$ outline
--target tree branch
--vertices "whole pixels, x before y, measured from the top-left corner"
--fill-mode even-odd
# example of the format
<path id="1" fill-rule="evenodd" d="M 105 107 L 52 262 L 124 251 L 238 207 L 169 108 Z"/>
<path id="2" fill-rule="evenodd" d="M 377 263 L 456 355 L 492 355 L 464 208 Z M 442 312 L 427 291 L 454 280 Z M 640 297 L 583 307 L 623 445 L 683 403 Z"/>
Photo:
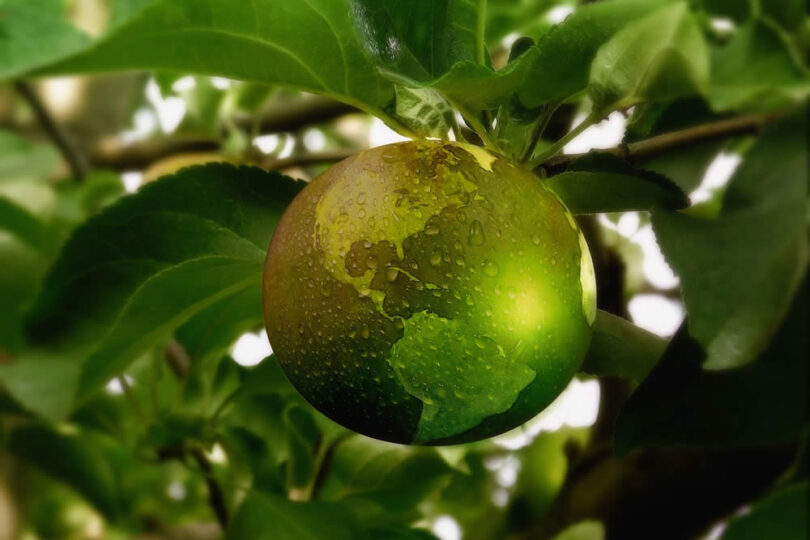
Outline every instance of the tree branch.
<path id="1" fill-rule="evenodd" d="M 226 530 L 229 520 L 228 511 L 223 492 L 213 475 L 213 469 L 210 463 L 202 451 L 198 448 L 191 449 L 191 455 L 203 473 L 205 478 L 209 494 L 209 502 L 223 530 Z"/>
<path id="2" fill-rule="evenodd" d="M 29 83 L 20 80 L 14 83 L 15 90 L 29 105 L 42 128 L 53 142 L 65 159 L 75 180 L 80 181 L 87 176 L 89 169 L 87 160 L 60 125 L 55 121 L 34 89 Z"/>
<path id="3" fill-rule="evenodd" d="M 349 148 L 337 150 L 296 155 L 281 159 L 275 158 L 270 158 L 262 162 L 261 166 L 269 170 L 279 170 L 294 167 L 336 162 L 347 158 L 357 153 L 358 149 Z"/>
<path id="4" fill-rule="evenodd" d="M 701 142 L 738 135 L 755 133 L 774 120 L 784 115 L 785 110 L 773 113 L 740 116 L 694 126 L 680 130 L 662 134 L 640 141 L 600 151 L 604 153 L 635 160 L 650 158 L 676 148 L 693 145 Z M 573 161 L 585 154 L 568 154 L 550 158 L 535 170 L 544 169 L 547 174 L 553 174 L 560 171 Z"/>

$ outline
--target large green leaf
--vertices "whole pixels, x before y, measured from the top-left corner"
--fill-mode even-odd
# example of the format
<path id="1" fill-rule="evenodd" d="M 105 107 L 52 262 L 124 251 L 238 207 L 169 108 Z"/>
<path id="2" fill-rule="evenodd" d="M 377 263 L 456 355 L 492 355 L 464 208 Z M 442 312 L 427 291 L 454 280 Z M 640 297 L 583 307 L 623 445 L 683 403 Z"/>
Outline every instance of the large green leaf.
<path id="1" fill-rule="evenodd" d="M 390 512 L 404 512 L 414 507 L 447 480 L 451 468 L 433 449 L 421 448 L 412 449 L 359 436 L 355 436 L 339 444 L 334 454 L 331 471 L 321 491 L 323 497 L 328 500 L 342 500 L 354 498 L 370 499 Z"/>
<path id="2" fill-rule="evenodd" d="M 581 370 L 586 373 L 600 376 L 615 375 L 625 377 L 640 383 L 654 367 L 662 355 L 667 344 L 666 340 L 648 332 L 621 318 L 606 312 L 599 310 L 595 321 L 593 338 Z"/>
<path id="3" fill-rule="evenodd" d="M 611 155 L 592 154 L 573 162 L 567 171 L 548 179 L 545 184 L 562 199 L 571 211 L 578 214 L 643 210 L 658 208 L 678 209 L 688 206 L 689 200 L 679 187 L 662 175 L 634 168 L 624 161 Z"/>
<path id="4" fill-rule="evenodd" d="M 90 42 L 89 37 L 77 29 L 67 18 L 68 8 L 62 0 L 3 0 L 0 4 L 0 79 L 11 78 L 85 48 Z"/>
<path id="5" fill-rule="evenodd" d="M 626 108 L 646 100 L 668 100 L 702 92 L 709 77 L 708 50 L 701 31 L 686 2 L 677 2 L 630 23 L 619 31 L 600 48 L 593 62 L 590 75 L 590 93 L 594 103 L 594 109 L 599 112 Z"/>
<path id="6" fill-rule="evenodd" d="M 533 107 L 545 103 L 562 101 L 582 91 L 587 87 L 591 65 L 601 45 L 610 39 L 612 35 L 631 21 L 648 14 L 669 0 L 610 0 L 587 5 L 577 10 L 563 22 L 541 37 L 537 45 L 538 56 L 529 69 L 524 83 L 517 92 L 524 106 Z"/>
<path id="7" fill-rule="evenodd" d="M 806 214 L 808 175 L 807 132 L 805 115 L 803 111 L 783 121 L 766 132 L 748 153 L 728 186 L 719 218 L 712 220 L 661 211 L 653 212 L 653 224 L 665 256 L 681 279 L 691 334 L 709 351 L 708 368 L 722 368 L 742 365 L 756 357 L 778 326 L 806 265 Z"/>
<path id="8" fill-rule="evenodd" d="M 371 540 L 348 510 L 338 504 L 319 502 L 294 502 L 281 497 L 251 493 L 240 506 L 227 529 L 225 539 L 233 540 Z"/>
<path id="9" fill-rule="evenodd" d="M 458 61 L 475 59 L 477 43 L 480 38 L 482 47 L 483 34 L 477 37 L 478 19 L 485 16 L 473 0 L 416 0 L 405 2 L 394 0 L 352 0 L 352 13 L 355 23 L 367 49 L 385 71 L 395 78 L 403 77 L 416 81 L 424 82 L 440 76 L 446 72 Z"/>
<path id="10" fill-rule="evenodd" d="M 808 290 L 806 282 L 794 299 L 791 311 L 775 338 L 757 362 L 735 369 L 720 371 L 704 371 L 701 366 L 706 354 L 683 326 L 673 339 L 660 362 L 622 409 L 616 426 L 615 443 L 616 452 L 622 454 L 637 446 L 682 445 L 713 447 L 762 445 L 792 441 L 806 431 L 810 416 L 806 405 L 808 397 L 807 378 L 810 374 L 808 363 Z"/>
<path id="11" fill-rule="evenodd" d="M 98 441 L 88 433 L 64 433 L 44 424 L 31 424 L 18 427 L 11 431 L 8 446 L 9 450 L 19 458 L 41 469 L 59 481 L 71 487 L 107 516 L 112 517 L 118 512 L 120 503 L 119 490 L 112 466 L 102 451 L 97 447 Z"/>
<path id="12" fill-rule="evenodd" d="M 85 222 L 69 239 L 45 281 L 43 289 L 30 315 L 29 336 L 39 350 L 7 367 L 19 374 L 27 366 L 34 370 L 45 355 L 59 359 L 53 361 L 80 378 L 79 396 L 84 396 L 127 367 L 135 357 L 170 334 L 178 326 L 213 303 L 252 287 L 255 291 L 261 279 L 264 258 L 269 239 L 281 213 L 302 185 L 278 174 L 250 168 L 219 164 L 189 168 L 149 185 L 133 196 L 127 197 Z M 38 399 L 55 399 L 29 391 L 31 386 L 52 384 L 47 378 L 27 382 L 28 393 L 10 384 L 10 390 L 36 411 Z M 63 404 L 76 396 L 77 387 L 66 385 L 61 391 Z"/>
<path id="13" fill-rule="evenodd" d="M 749 512 L 741 516 L 733 518 L 722 536 L 720 540 L 757 540 L 767 538 L 783 540 L 806 540 L 808 532 L 808 507 L 810 500 L 808 493 L 808 483 L 804 482 L 779 489 L 761 500 L 753 504 Z"/>
<path id="14" fill-rule="evenodd" d="M 350 1 L 346 0 L 256 0 L 249 2 L 178 0 L 140 0 L 124 2 L 119 0 L 113 4 L 119 15 L 104 35 L 82 52 L 39 70 L 38 74 L 50 74 L 145 69 L 187 72 L 278 84 L 333 96 L 376 113 L 392 99 L 393 86 L 382 78 L 367 55 L 352 22 Z M 26 7 L 21 7 L 11 25 L 35 16 L 38 2 Z"/>
<path id="15" fill-rule="evenodd" d="M 752 19 L 738 30 L 727 45 L 713 49 L 712 55 L 712 69 L 708 97 L 713 108 L 719 111 L 740 110 L 765 110 L 800 101 L 810 93 L 810 72 L 800 62 L 797 54 L 791 50 L 792 45 L 782 31 L 771 22 L 760 19 Z"/>

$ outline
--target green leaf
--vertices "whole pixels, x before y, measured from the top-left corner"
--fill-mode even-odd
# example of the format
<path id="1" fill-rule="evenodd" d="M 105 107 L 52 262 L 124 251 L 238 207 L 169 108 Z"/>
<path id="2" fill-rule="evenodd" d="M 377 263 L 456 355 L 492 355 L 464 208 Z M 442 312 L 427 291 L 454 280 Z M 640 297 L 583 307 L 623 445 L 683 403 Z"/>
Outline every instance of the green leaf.
<path id="1" fill-rule="evenodd" d="M 0 195 L 0 231 L 6 231 L 30 247 L 45 255 L 52 254 L 58 244 L 58 237 L 51 228 L 27 210 L 17 205 L 13 202 Z"/>
<path id="2" fill-rule="evenodd" d="M 85 498 L 107 517 L 113 517 L 119 510 L 119 492 L 113 469 L 103 452 L 98 449 L 98 441 L 88 433 L 74 433 L 59 431 L 44 424 L 30 424 L 17 427 L 12 430 L 8 442 L 8 448 L 15 456 L 39 468 L 57 480 L 69 486 Z"/>
<path id="3" fill-rule="evenodd" d="M 658 10 L 625 26 L 600 48 L 593 62 L 590 75 L 590 94 L 594 103 L 594 110 L 604 113 L 614 109 L 623 109 L 647 100 L 668 100 L 702 92 L 709 78 L 709 61 L 708 50 L 701 31 L 686 2 L 678 2 Z"/>
<path id="4" fill-rule="evenodd" d="M 591 375 L 604 376 L 610 375 L 626 377 L 636 382 L 643 381 L 662 356 L 667 344 L 665 340 L 615 315 L 599 310 L 594 325 L 594 331 L 590 347 L 580 370 Z"/>
<path id="5" fill-rule="evenodd" d="M 503 39 L 510 34 L 515 33 L 526 36 L 530 36 L 536 39 L 551 28 L 551 23 L 543 16 L 545 12 L 559 3 L 555 0 L 488 0 L 486 7 L 486 43 L 493 49 L 500 45 Z"/>
<path id="6" fill-rule="evenodd" d="M 588 429 L 564 427 L 552 432 L 540 432 L 529 445 L 516 452 L 521 464 L 521 473 L 517 480 L 513 495 L 513 504 L 527 507 L 534 519 L 540 519 L 546 514 L 564 485 L 569 469 L 568 453 L 571 448 L 584 446 L 588 437 Z"/>
<path id="7" fill-rule="evenodd" d="M 582 521 L 567 528 L 559 534 L 552 540 L 603 540 L 605 536 L 604 526 L 599 521 Z"/>
<path id="8" fill-rule="evenodd" d="M 615 446 L 617 454 L 623 454 L 638 446 L 683 445 L 710 447 L 744 446 L 781 443 L 794 440 L 806 429 L 810 416 L 806 405 L 808 397 L 807 378 L 810 374 L 808 367 L 808 291 L 806 283 L 796 295 L 790 313 L 773 341 L 756 362 L 737 369 L 721 371 L 705 371 L 701 366 L 706 354 L 683 326 L 673 339 L 660 362 L 623 407 L 616 425 Z"/>
<path id="9" fill-rule="evenodd" d="M 720 368 L 740 366 L 752 360 L 767 344 L 785 312 L 806 265 L 805 217 L 808 179 L 807 132 L 805 114 L 799 113 L 775 125 L 762 136 L 748 153 L 727 188 L 720 217 L 714 221 L 681 214 L 658 211 L 653 212 L 653 225 L 665 256 L 681 279 L 683 295 L 688 315 L 690 333 L 709 351 L 708 368 Z"/>
<path id="10" fill-rule="evenodd" d="M 212 303 L 260 284 L 266 247 L 283 210 L 302 185 L 283 176 L 257 169 L 218 164 L 188 168 L 154 183 L 93 216 L 73 233 L 45 281 L 42 292 L 33 307 L 28 328 L 32 342 L 43 351 L 51 351 L 81 371 L 80 396 L 87 395 L 125 368 L 138 354 L 165 338 L 180 325 Z"/>
<path id="11" fill-rule="evenodd" d="M 209 360 L 216 359 L 226 351 L 241 334 L 260 325 L 262 321 L 261 294 L 261 285 L 255 285 L 223 298 L 200 311 L 177 329 L 175 335 L 196 364 L 203 365 Z"/>
<path id="12" fill-rule="evenodd" d="M 807 6 L 805 0 L 769 0 L 767 1 L 761 1 L 758 3 L 763 15 L 771 18 L 778 23 L 788 29 L 793 30 L 802 24 L 802 22 L 807 20 Z"/>
<path id="13" fill-rule="evenodd" d="M 738 30 L 727 45 L 712 50 L 712 70 L 707 99 L 716 111 L 742 110 L 755 111 L 767 110 L 799 102 L 810 93 L 810 72 L 802 65 L 787 38 L 780 29 L 773 24 L 761 19 L 752 19 Z"/>
<path id="14" fill-rule="evenodd" d="M 576 11 L 564 21 L 542 36 L 537 44 L 538 55 L 529 68 L 525 81 L 517 93 L 525 107 L 535 107 L 543 103 L 560 102 L 584 90 L 588 84 L 590 66 L 601 45 L 610 39 L 612 35 L 631 21 L 649 13 L 658 7 L 666 4 L 669 0 L 610 0 L 586 5 Z"/>
<path id="15" fill-rule="evenodd" d="M 327 500 L 342 500 L 360 498 L 372 500 L 390 512 L 402 512 L 413 508 L 445 482 L 450 472 L 449 465 L 431 448 L 409 448 L 356 435 L 342 442 L 335 451 L 330 475 L 325 481 L 321 494 Z"/>
<path id="16" fill-rule="evenodd" d="M 427 88 L 417 88 L 398 85 L 395 87 L 396 101 L 395 111 L 397 117 L 413 132 L 423 137 L 434 137 L 446 139 L 449 131 L 454 122 L 454 113 L 447 101 L 434 90 Z"/>
<path id="17" fill-rule="evenodd" d="M 627 211 L 634 210 L 649 210 L 655 208 L 679 209 L 689 205 L 689 200 L 679 187 L 662 175 L 634 168 L 621 159 L 610 155 L 596 153 L 584 157 L 572 163 L 567 171 L 546 180 L 546 186 L 557 194 L 573 213 L 578 214 Z"/>
<path id="18" fill-rule="evenodd" d="M 806 540 L 808 528 L 808 514 L 807 510 L 810 503 L 808 495 L 808 482 L 804 482 L 779 489 L 752 505 L 751 510 L 744 515 L 732 519 L 720 540 L 755 540 L 767 538 L 772 538 L 782 540 Z"/>
<path id="19" fill-rule="evenodd" d="M 5 0 L 0 6 L 0 80 L 14 77 L 83 49 L 89 44 L 90 39 L 73 25 L 67 18 L 68 7 L 60 0 Z"/>
<path id="20" fill-rule="evenodd" d="M 263 83 L 272 83 L 333 96 L 376 113 L 391 100 L 393 87 L 381 77 L 368 57 L 352 23 L 351 6 L 349 0 L 258 0 L 234 3 L 228 0 L 217 0 L 201 3 L 196 0 L 155 0 L 134 2 L 104 34 L 84 51 L 40 70 L 38 74 L 54 74 L 143 69 L 161 70 L 220 76 Z M 30 5 L 9 22 L 12 26 L 36 13 L 40 6 Z"/>
<path id="21" fill-rule="evenodd" d="M 397 78 L 401 77 L 422 82 L 441 76 L 460 60 L 471 60 L 475 58 L 477 18 L 484 16 L 473 1 L 433 0 L 416 0 L 405 2 L 394 0 L 351 0 L 352 16 L 368 51 L 385 71 Z"/>
<path id="22" fill-rule="evenodd" d="M 281 497 L 251 493 L 240 506 L 227 529 L 225 537 L 228 540 L 370 540 L 349 511 L 341 505 L 321 502 L 294 502 Z"/>
<path id="23" fill-rule="evenodd" d="M 533 46 L 501 70 L 496 71 L 487 66 L 468 61 L 461 61 L 456 64 L 444 75 L 430 84 L 454 102 L 460 104 L 467 109 L 477 111 L 490 109 L 505 102 L 525 80 L 530 67 L 537 57 L 538 51 Z"/>

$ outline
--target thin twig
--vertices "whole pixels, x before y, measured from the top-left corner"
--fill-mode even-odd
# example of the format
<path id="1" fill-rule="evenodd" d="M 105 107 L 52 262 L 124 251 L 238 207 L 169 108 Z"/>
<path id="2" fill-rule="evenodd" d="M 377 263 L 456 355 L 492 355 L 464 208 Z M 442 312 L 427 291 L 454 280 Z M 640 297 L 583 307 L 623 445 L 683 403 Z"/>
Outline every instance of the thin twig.
<path id="1" fill-rule="evenodd" d="M 187 374 L 191 366 L 191 360 L 186 350 L 176 339 L 172 339 L 168 344 L 165 350 L 165 358 L 174 374 L 180 379 L 184 378 Z"/>
<path id="2" fill-rule="evenodd" d="M 88 163 L 85 157 L 58 123 L 54 119 L 32 86 L 24 81 L 15 81 L 14 86 L 19 95 L 29 104 L 42 129 L 46 132 L 65 159 L 75 180 L 80 181 L 86 177 L 89 171 Z"/>
<path id="3" fill-rule="evenodd" d="M 640 141 L 599 151 L 621 157 L 625 157 L 637 160 L 652 157 L 676 148 L 693 145 L 705 141 L 737 135 L 755 133 L 767 124 L 784 115 L 785 110 L 773 113 L 740 116 L 703 124 L 659 135 Z M 549 171 L 555 171 L 563 168 L 571 162 L 583 156 L 585 154 L 567 154 L 548 159 L 540 166 Z"/>
<path id="4" fill-rule="evenodd" d="M 213 474 L 213 468 L 204 453 L 198 448 L 193 448 L 190 453 L 204 475 L 209 494 L 209 503 L 213 510 L 223 530 L 226 530 L 229 520 L 228 511 L 223 492 Z"/>
<path id="5" fill-rule="evenodd" d="M 346 148 L 325 152 L 306 153 L 298 155 L 294 155 L 287 158 L 270 158 L 261 163 L 261 166 L 269 170 L 279 170 L 287 168 L 294 167 L 336 162 L 347 158 L 357 153 L 357 149 Z"/>
<path id="6" fill-rule="evenodd" d="M 570 142 L 578 136 L 589 127 L 599 122 L 601 117 L 592 113 L 582 121 L 582 122 L 572 129 L 565 135 L 536 157 L 529 162 L 528 166 L 531 170 L 544 163 L 559 152 Z"/>

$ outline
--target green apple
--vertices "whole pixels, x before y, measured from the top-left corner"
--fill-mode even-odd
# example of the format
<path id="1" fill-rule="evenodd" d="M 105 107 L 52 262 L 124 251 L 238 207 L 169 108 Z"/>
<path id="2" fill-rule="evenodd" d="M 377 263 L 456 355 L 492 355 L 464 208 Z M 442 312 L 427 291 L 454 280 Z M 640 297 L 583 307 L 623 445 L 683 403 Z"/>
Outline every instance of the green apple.
<path id="1" fill-rule="evenodd" d="M 574 376 L 588 347 L 595 310 L 595 277 L 587 245 L 568 209 L 535 175 L 473 145 L 433 141 L 413 141 L 370 149 L 338 163 L 311 182 L 290 205 L 274 233 L 264 271 L 263 302 L 266 327 L 276 358 L 292 383 L 313 406 L 342 425 L 368 436 L 399 443 L 450 444 L 483 439 L 519 426 L 550 404 Z"/>

